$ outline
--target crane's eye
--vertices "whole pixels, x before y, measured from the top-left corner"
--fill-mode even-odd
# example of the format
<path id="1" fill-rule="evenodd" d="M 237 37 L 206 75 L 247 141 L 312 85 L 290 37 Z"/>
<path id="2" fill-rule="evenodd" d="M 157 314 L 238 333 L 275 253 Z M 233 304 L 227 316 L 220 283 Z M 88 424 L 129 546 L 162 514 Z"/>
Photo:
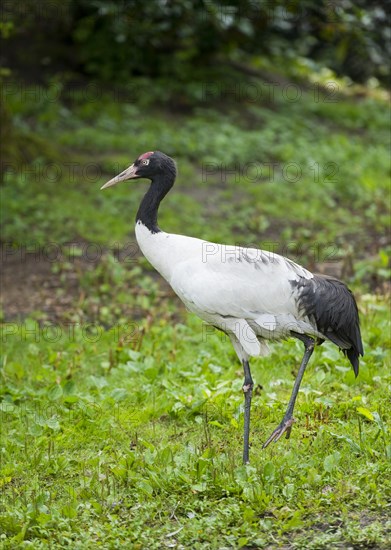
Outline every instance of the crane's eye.
<path id="1" fill-rule="evenodd" d="M 148 165 L 149 163 L 149 159 L 143 159 L 141 162 L 142 165 Z"/>

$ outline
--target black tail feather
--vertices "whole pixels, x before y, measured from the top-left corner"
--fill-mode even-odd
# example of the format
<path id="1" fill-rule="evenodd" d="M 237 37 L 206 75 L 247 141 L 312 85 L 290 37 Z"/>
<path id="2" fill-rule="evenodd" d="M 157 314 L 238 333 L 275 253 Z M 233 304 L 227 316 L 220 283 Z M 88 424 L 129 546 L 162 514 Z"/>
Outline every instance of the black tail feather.
<path id="1" fill-rule="evenodd" d="M 298 300 L 300 307 L 308 317 L 314 320 L 318 330 L 339 347 L 349 359 L 356 377 L 359 371 L 359 356 L 364 354 L 360 330 L 358 310 L 354 296 L 347 286 L 336 278 L 320 275 L 314 275 L 313 279 L 306 279 L 302 278 L 296 284 L 299 293 Z"/>
<path id="2" fill-rule="evenodd" d="M 359 373 L 359 353 L 352 347 L 346 350 L 343 350 L 345 355 L 347 356 L 351 363 L 352 364 L 355 375 L 357 377 Z M 360 354 L 363 355 L 363 353 Z"/>

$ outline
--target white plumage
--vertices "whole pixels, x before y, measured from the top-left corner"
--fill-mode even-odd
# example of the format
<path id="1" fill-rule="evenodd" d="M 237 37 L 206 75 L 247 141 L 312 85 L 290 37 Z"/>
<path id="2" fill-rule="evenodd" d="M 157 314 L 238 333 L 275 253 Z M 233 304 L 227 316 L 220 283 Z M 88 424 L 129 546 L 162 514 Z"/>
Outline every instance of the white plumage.
<path id="1" fill-rule="evenodd" d="M 300 277 L 312 280 L 313 274 L 300 266 L 276 254 L 256 249 L 222 245 L 195 238 L 162 232 L 152 233 L 141 221 L 137 221 L 135 230 L 136 238 L 143 254 L 170 285 L 189 310 L 196 314 L 206 322 L 226 332 L 234 341 L 236 350 L 241 361 L 251 356 L 264 355 L 268 348 L 264 341 L 268 339 L 277 340 L 289 336 L 292 330 L 302 334 L 307 334 L 317 338 L 325 338 L 305 314 L 300 312 L 295 297 L 296 292 L 289 281 L 298 281 Z"/>

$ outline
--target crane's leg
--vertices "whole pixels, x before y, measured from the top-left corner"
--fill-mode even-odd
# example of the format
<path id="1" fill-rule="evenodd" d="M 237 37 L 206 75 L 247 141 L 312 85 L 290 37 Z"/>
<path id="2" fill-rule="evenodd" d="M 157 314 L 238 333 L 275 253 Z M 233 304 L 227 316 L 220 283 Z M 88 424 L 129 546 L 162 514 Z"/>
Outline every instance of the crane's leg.
<path id="1" fill-rule="evenodd" d="M 249 363 L 247 360 L 243 360 L 244 377 L 243 389 L 245 401 L 244 410 L 244 438 L 243 459 L 243 463 L 245 464 L 249 463 L 249 442 L 250 420 L 251 401 L 252 399 L 253 381 L 251 375 Z"/>
<path id="2" fill-rule="evenodd" d="M 264 444 L 262 448 L 266 448 L 272 441 L 277 442 L 286 431 L 286 438 L 289 438 L 294 421 L 293 414 L 295 403 L 300 386 L 306 367 L 315 347 L 315 343 L 314 339 L 302 334 L 293 333 L 293 335 L 303 341 L 305 348 L 305 352 L 296 378 L 290 399 L 288 406 L 282 421 L 278 427 L 273 432 Z"/>

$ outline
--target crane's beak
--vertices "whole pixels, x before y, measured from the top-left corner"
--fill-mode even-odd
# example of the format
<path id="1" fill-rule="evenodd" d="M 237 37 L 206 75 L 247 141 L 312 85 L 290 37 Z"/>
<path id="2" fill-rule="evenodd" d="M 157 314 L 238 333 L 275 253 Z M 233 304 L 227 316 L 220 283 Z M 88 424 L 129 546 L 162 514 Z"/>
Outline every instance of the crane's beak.
<path id="1" fill-rule="evenodd" d="M 110 180 L 101 187 L 101 190 L 117 184 L 118 183 L 126 180 L 133 179 L 139 177 L 137 174 L 137 167 L 133 164 L 130 166 L 124 171 Z"/>

